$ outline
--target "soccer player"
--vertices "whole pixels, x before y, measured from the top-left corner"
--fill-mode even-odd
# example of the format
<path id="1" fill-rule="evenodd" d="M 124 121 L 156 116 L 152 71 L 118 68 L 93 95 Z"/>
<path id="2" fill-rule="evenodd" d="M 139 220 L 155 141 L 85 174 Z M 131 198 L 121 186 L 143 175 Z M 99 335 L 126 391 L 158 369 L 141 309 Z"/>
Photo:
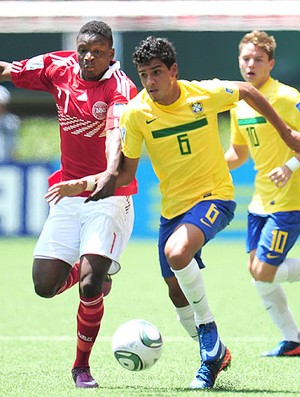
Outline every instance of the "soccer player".
<path id="1" fill-rule="evenodd" d="M 217 117 L 219 112 L 232 108 L 238 100 L 243 99 L 260 111 L 292 145 L 299 148 L 298 136 L 281 119 L 260 93 L 249 83 L 222 81 L 216 79 L 208 81 L 194 81 L 178 80 L 178 68 L 174 46 L 167 39 L 148 36 L 134 51 L 133 60 L 144 89 L 130 102 L 122 116 L 120 124 L 122 139 L 123 159 L 115 186 L 124 186 L 134 180 L 144 141 L 156 174 L 159 178 L 162 197 L 162 209 L 159 233 L 159 256 L 162 275 L 168 286 L 169 296 L 175 307 L 182 323 L 192 337 L 197 334 L 200 348 L 201 364 L 190 385 L 190 389 L 203 389 L 213 387 L 218 373 L 228 367 L 231 361 L 231 353 L 219 336 L 214 316 L 209 306 L 201 270 L 204 266 L 201 259 L 201 248 L 219 232 L 226 227 L 233 218 L 235 208 L 233 184 L 224 155 L 219 135 Z M 63 182 L 52 187 L 46 196 L 58 202 L 66 195 L 72 195 L 86 189 L 87 181 L 83 179 L 70 182 Z M 96 187 L 86 202 L 102 199 L 107 195 L 106 183 L 100 175 L 94 175 Z"/>
<path id="2" fill-rule="evenodd" d="M 265 352 L 262 356 L 300 356 L 300 331 L 288 306 L 286 295 L 281 285 L 282 282 L 300 282 L 300 259 L 285 258 L 296 242 L 300 231 L 300 157 L 287 147 L 279 137 L 274 128 L 266 119 L 253 109 L 244 101 L 240 101 L 235 109 L 231 109 L 231 145 L 225 155 L 231 170 L 244 163 L 250 153 L 257 171 L 255 182 L 255 190 L 248 211 L 247 250 L 249 254 L 249 268 L 255 286 L 265 308 L 280 331 L 283 339 L 273 350 Z M 300 130 L 300 93 L 294 88 L 286 85 L 272 78 L 270 74 L 275 64 L 274 54 L 276 46 L 276 40 L 265 32 L 256 30 L 244 35 L 239 44 L 239 66 L 242 77 L 262 93 L 286 123 L 293 129 Z"/>
<path id="3" fill-rule="evenodd" d="M 45 91 L 51 93 L 55 99 L 60 129 L 61 149 L 61 175 L 63 182 L 100 172 L 109 185 L 115 185 L 116 174 L 121 157 L 120 146 L 119 118 L 127 102 L 136 95 L 137 91 L 134 84 L 120 68 L 119 62 L 115 61 L 111 28 L 104 21 L 92 20 L 81 27 L 76 39 L 77 51 L 62 51 L 44 54 L 26 60 L 0 63 L 0 81 L 12 81 L 16 87 Z M 80 301 L 77 316 L 77 351 L 72 373 L 77 388 L 91 388 L 99 386 L 90 373 L 89 358 L 99 330 L 104 311 L 102 283 L 108 274 L 113 274 L 119 270 L 119 257 L 130 237 L 133 225 L 133 209 L 131 195 L 137 191 L 135 181 L 130 185 L 119 189 L 114 196 L 104 200 L 83 205 L 89 193 L 84 191 L 77 197 L 67 197 L 56 205 L 51 205 L 49 215 L 34 250 L 33 273 L 33 280 L 36 293 L 42 297 L 50 298 L 67 289 L 79 280 Z M 87 191 L 95 187 L 88 181 Z M 74 266 L 79 257 L 81 266 Z"/>

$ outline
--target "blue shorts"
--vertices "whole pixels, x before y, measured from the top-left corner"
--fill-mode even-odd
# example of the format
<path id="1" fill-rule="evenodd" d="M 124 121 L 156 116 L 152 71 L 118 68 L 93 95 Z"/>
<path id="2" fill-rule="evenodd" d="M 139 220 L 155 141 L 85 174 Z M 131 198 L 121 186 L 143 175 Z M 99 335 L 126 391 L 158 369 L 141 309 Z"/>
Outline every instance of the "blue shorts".
<path id="1" fill-rule="evenodd" d="M 175 276 L 167 261 L 164 250 L 167 240 L 178 226 L 182 224 L 192 224 L 200 229 L 204 233 L 205 239 L 205 244 L 210 240 L 214 238 L 216 234 L 227 226 L 233 218 L 236 205 L 235 201 L 211 200 L 201 201 L 185 213 L 171 219 L 167 219 L 162 216 L 160 218 L 159 239 L 158 243 L 160 267 L 162 276 L 165 278 Z M 196 260 L 200 268 L 205 267 L 201 259 L 201 250 L 200 248 L 194 257 Z"/>
<path id="2" fill-rule="evenodd" d="M 291 211 L 287 212 L 279 212 L 265 215 L 260 215 L 248 212 L 248 225 L 246 245 L 247 247 L 247 252 L 257 249 L 256 256 L 262 261 L 271 265 L 278 266 L 283 262 L 291 248 L 293 247 L 300 233 L 300 211 Z"/>

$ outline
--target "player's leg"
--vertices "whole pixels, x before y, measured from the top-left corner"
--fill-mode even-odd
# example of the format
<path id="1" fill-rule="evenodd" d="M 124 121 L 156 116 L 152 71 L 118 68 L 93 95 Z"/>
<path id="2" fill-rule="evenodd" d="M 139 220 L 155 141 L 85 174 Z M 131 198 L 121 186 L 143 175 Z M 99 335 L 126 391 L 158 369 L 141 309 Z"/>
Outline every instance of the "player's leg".
<path id="1" fill-rule="evenodd" d="M 107 274 L 112 261 L 108 258 L 96 255 L 84 255 L 81 259 L 79 287 L 80 285 L 80 301 L 77 316 L 77 339 L 76 356 L 72 371 L 73 378 L 77 387 L 82 388 L 87 388 L 98 387 L 98 385 L 91 375 L 89 361 L 91 352 L 96 340 L 100 328 L 101 322 L 104 312 L 104 308 L 102 288 L 102 284 Z"/>
<path id="2" fill-rule="evenodd" d="M 164 279 L 167 285 L 168 285 L 169 297 L 174 305 L 177 316 L 177 320 L 179 321 L 190 337 L 194 340 L 198 342 L 198 335 L 196 326 L 195 322 L 194 311 L 192 307 L 187 300 L 181 289 L 175 276 L 165 277 Z"/>
<path id="3" fill-rule="evenodd" d="M 270 316 L 273 322 L 281 332 L 283 339 L 276 348 L 271 351 L 261 354 L 264 356 L 300 356 L 300 331 L 288 304 L 286 295 L 280 284 L 285 281 L 299 281 L 300 277 L 300 261 L 285 259 L 286 255 L 295 243 L 299 234 L 299 228 L 297 228 L 299 217 L 299 212 L 294 212 L 291 223 L 291 213 L 285 213 L 273 214 L 267 218 L 260 235 L 257 250 L 252 250 L 250 254 L 250 271 L 254 279 L 254 284 L 265 308 Z M 251 229 L 249 233 L 251 237 Z"/>
<path id="4" fill-rule="evenodd" d="M 78 260 L 71 268 L 71 269 L 67 278 L 65 282 L 58 290 L 56 294 L 57 295 L 58 295 L 64 292 L 78 283 L 79 279 L 80 267 L 80 263 Z M 104 296 L 107 296 L 110 292 L 112 288 L 112 280 L 111 275 L 107 274 L 102 284 L 102 292 Z"/>
<path id="5" fill-rule="evenodd" d="M 50 298 L 56 295 L 61 287 L 61 286 L 65 284 L 70 274 L 71 266 L 67 263 L 63 261 L 57 259 L 51 258 L 34 258 L 33 265 L 32 274 L 35 291 L 40 297 Z"/>
<path id="6" fill-rule="evenodd" d="M 218 373 L 229 365 L 231 359 L 230 352 L 220 340 L 213 315 L 208 304 L 203 278 L 197 262 L 194 258 L 184 268 L 175 270 L 179 263 L 184 264 L 184 257 L 180 262 L 180 255 L 175 254 L 177 262 L 172 261 L 175 257 L 167 257 L 180 286 L 191 306 L 194 312 L 200 346 L 201 365 L 189 387 L 194 389 L 203 388 L 208 388 L 213 386 Z M 187 245 L 191 242 L 192 244 L 197 241 L 204 241 L 204 235 L 198 228 L 193 225 L 186 224 L 178 228 L 171 237 L 178 232 L 178 240 L 174 239 L 174 243 L 177 240 L 176 249 L 180 248 L 179 240 L 183 243 L 186 241 Z M 197 246 L 192 251 L 194 254 L 201 246 Z M 186 245 L 182 250 L 186 253 Z"/>
<path id="7" fill-rule="evenodd" d="M 81 230 L 81 241 L 80 254 L 81 258 L 80 275 L 80 302 L 77 317 L 77 339 L 76 358 L 73 366 L 72 373 L 76 387 L 88 388 L 99 386 L 93 378 L 90 372 L 89 359 L 100 328 L 104 310 L 102 289 L 104 281 L 108 273 L 112 274 L 119 270 L 118 258 L 125 247 L 131 234 L 133 226 L 133 208 L 131 198 L 121 197 L 113 197 L 97 202 L 90 202 L 85 205 L 81 214 L 81 218 L 83 226 Z"/>
<path id="8" fill-rule="evenodd" d="M 224 228 L 233 217 L 232 211 L 235 206 L 232 202 L 228 209 L 220 203 L 220 209 L 216 207 L 217 202 L 203 202 L 194 207 L 186 214 L 178 220 L 177 225 L 172 224 L 173 230 L 166 242 L 164 253 L 181 289 L 190 305 L 193 309 L 195 318 L 200 345 L 201 365 L 194 378 L 190 386 L 192 388 L 208 388 L 213 386 L 218 373 L 229 365 L 231 359 L 230 352 L 220 340 L 215 322 L 209 307 L 207 299 L 201 271 L 199 267 L 201 264 L 200 253 L 202 246 L 218 232 Z M 170 222 L 166 222 L 162 217 L 160 239 L 164 232 L 164 228 L 168 229 Z M 200 224 L 201 220 L 205 221 Z"/>
<path id="9" fill-rule="evenodd" d="M 64 286 L 72 272 L 72 264 L 75 263 L 75 259 L 79 254 L 79 223 L 74 213 L 76 213 L 78 201 L 76 200 L 71 201 L 69 198 L 64 198 L 61 202 L 56 205 L 50 205 L 49 215 L 45 223 L 34 250 L 34 257 L 32 274 L 35 289 L 38 294 L 44 297 L 52 297 Z"/>

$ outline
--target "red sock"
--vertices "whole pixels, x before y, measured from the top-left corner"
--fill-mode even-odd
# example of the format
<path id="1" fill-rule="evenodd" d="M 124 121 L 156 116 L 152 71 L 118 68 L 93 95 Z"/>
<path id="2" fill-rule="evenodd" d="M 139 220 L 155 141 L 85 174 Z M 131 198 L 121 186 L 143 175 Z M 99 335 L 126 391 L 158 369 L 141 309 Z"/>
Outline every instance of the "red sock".
<path id="1" fill-rule="evenodd" d="M 70 288 L 74 285 L 79 281 L 79 270 L 80 262 L 76 262 L 74 266 L 72 268 L 68 277 L 68 278 L 63 286 L 59 288 L 59 289 L 56 294 L 56 295 L 60 294 L 66 290 Z"/>
<path id="2" fill-rule="evenodd" d="M 77 342 L 76 359 L 74 363 L 73 367 L 88 367 L 90 354 L 100 328 L 101 321 L 104 313 L 103 294 L 101 293 L 94 298 L 88 299 L 80 297 L 80 302 L 77 315 Z"/>

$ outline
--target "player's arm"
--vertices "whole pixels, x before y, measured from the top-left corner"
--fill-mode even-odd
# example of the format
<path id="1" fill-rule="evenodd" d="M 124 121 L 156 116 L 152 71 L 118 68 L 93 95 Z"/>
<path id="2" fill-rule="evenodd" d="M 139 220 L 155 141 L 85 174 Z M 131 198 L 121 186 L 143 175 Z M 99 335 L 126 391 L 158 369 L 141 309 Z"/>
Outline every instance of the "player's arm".
<path id="1" fill-rule="evenodd" d="M 244 82 L 236 82 L 239 89 L 239 98 L 244 100 L 253 108 L 270 122 L 278 132 L 287 145 L 293 150 L 300 152 L 300 135 L 298 131 L 293 130 L 282 120 L 278 114 L 274 109 L 264 97 L 255 87 L 248 83 Z"/>
<path id="2" fill-rule="evenodd" d="M 47 192 L 44 197 L 48 203 L 52 202 L 56 205 L 63 197 L 67 196 L 71 197 L 72 196 L 76 196 L 80 194 L 85 191 L 93 191 L 95 188 L 95 181 L 96 175 L 91 175 L 93 176 L 89 176 L 79 179 L 71 180 L 59 182 L 50 186 Z"/>
<path id="3" fill-rule="evenodd" d="M 122 156 L 119 129 L 109 131 L 107 145 L 107 168 L 104 172 L 89 176 L 79 179 L 66 181 L 57 183 L 49 187 L 48 191 L 45 196 L 44 196 L 49 203 L 51 202 L 58 203 L 64 196 L 76 196 L 85 191 L 92 191 L 91 195 L 85 201 L 95 201 L 114 195 L 115 189 L 122 186 L 128 185 L 134 179 L 138 165 L 139 159 L 132 159 Z"/>
<path id="4" fill-rule="evenodd" d="M 114 195 L 117 185 L 117 179 L 119 170 L 121 166 L 122 157 L 121 146 L 121 137 L 119 128 L 114 128 L 106 131 L 106 149 L 107 167 L 104 172 L 100 173 L 95 176 L 95 187 L 97 194 L 98 199 L 108 197 Z"/>
<path id="5" fill-rule="evenodd" d="M 291 158 L 283 165 L 279 167 L 274 168 L 271 172 L 268 173 L 268 177 L 269 177 L 271 181 L 275 183 L 277 187 L 281 188 L 284 187 L 294 172 L 299 168 L 300 168 L 300 156 L 298 153 L 297 155 Z"/>
<path id="6" fill-rule="evenodd" d="M 5 61 L 0 61 L 0 81 L 2 82 L 7 81 L 11 81 L 11 75 L 12 63 L 4 62 Z"/>
<path id="7" fill-rule="evenodd" d="M 239 145 L 231 144 L 229 148 L 225 153 L 225 158 L 229 167 L 230 171 L 237 168 L 243 164 L 248 158 L 249 154 L 248 146 L 246 145 Z"/>
<path id="8" fill-rule="evenodd" d="M 134 180 L 139 161 L 139 158 L 134 159 L 126 157 L 127 156 L 122 155 L 122 163 L 119 169 L 115 187 L 116 188 L 128 185 Z M 102 178 L 102 174 L 96 174 L 95 177 L 96 187 L 92 194 L 87 198 L 86 202 L 91 201 L 96 201 L 104 198 L 109 196 L 102 188 L 103 183 Z"/>

